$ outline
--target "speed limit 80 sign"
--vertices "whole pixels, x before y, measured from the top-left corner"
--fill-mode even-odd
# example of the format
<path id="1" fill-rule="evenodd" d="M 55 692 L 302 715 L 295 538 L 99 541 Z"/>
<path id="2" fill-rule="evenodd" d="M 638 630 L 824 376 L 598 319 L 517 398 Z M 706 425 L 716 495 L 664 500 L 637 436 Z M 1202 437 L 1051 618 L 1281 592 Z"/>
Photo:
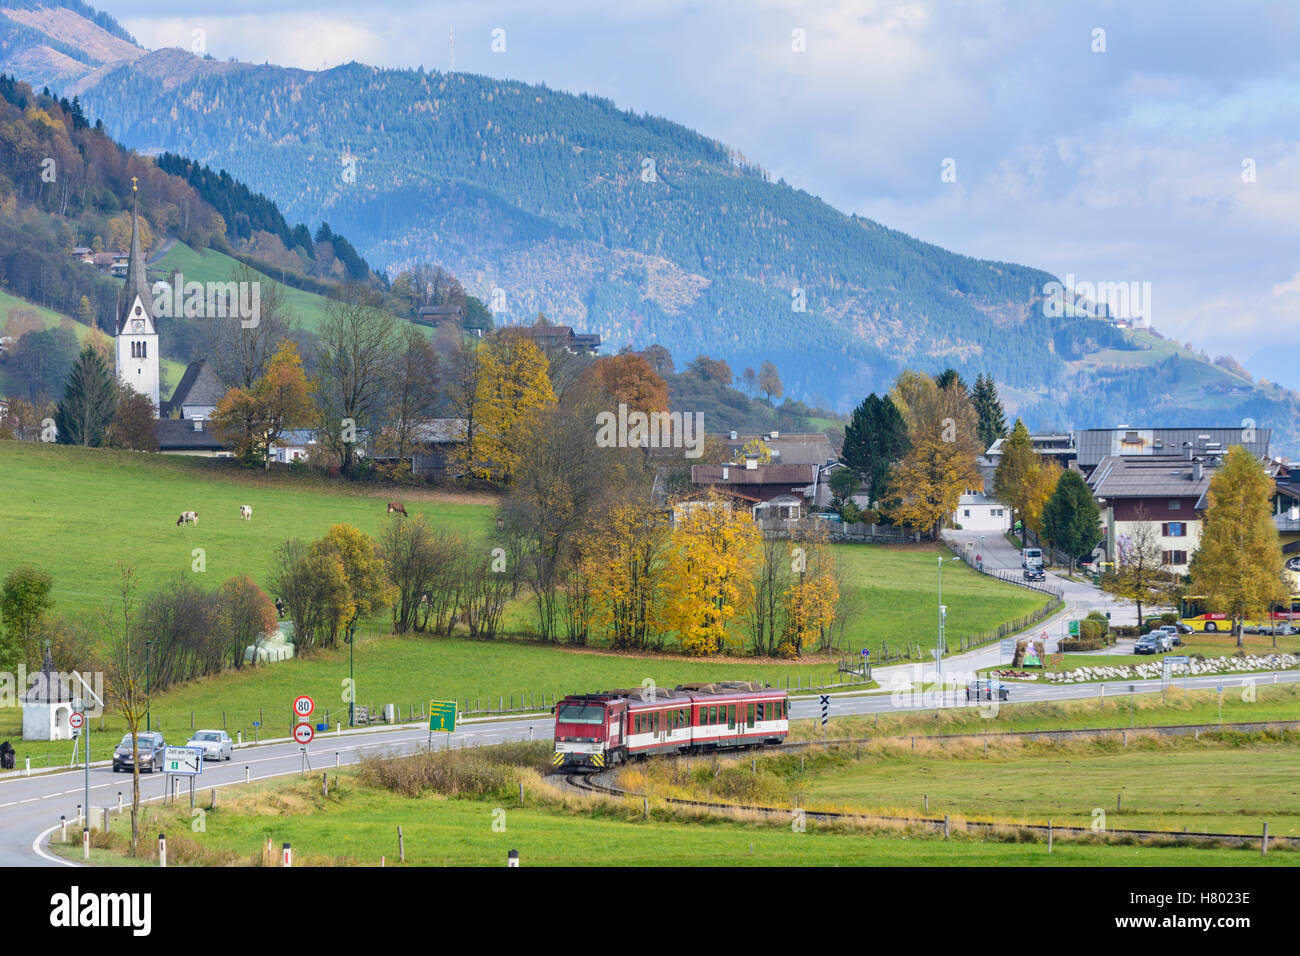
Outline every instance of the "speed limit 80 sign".
<path id="1" fill-rule="evenodd" d="M 307 717 L 314 711 L 314 701 L 310 696 L 302 695 L 295 699 L 293 707 L 296 716 L 303 718 Z"/>

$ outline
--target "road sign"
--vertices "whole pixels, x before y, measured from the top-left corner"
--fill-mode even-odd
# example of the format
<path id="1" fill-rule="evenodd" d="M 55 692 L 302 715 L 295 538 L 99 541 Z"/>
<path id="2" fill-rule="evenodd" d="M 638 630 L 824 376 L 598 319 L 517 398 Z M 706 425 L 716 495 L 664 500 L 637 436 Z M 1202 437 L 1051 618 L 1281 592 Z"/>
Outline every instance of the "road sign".
<path id="1" fill-rule="evenodd" d="M 1080 622 L 1077 620 L 1073 620 L 1069 622 L 1069 634 L 1072 636 L 1078 636 L 1080 632 Z"/>
<path id="2" fill-rule="evenodd" d="M 430 718 L 429 731 L 440 731 L 450 733 L 455 730 L 456 714 L 457 705 L 455 701 L 430 701 Z"/>
<path id="3" fill-rule="evenodd" d="M 294 727 L 294 737 L 297 742 L 304 745 L 310 742 L 313 738 L 315 732 L 310 724 L 300 723 Z"/>
<path id="4" fill-rule="evenodd" d="M 829 695 L 820 695 L 821 707 L 821 724 L 824 728 L 828 722 L 829 706 Z"/>
<path id="5" fill-rule="evenodd" d="M 201 773 L 203 752 L 200 748 L 173 747 L 169 746 L 164 748 L 164 771 L 170 774 L 195 776 Z"/>
<path id="6" fill-rule="evenodd" d="M 314 711 L 314 700 L 309 696 L 303 695 L 296 698 L 293 707 L 296 716 L 300 718 L 306 718 Z"/>
<path id="7" fill-rule="evenodd" d="M 863 657 L 869 657 L 870 653 L 870 650 L 864 647 L 861 652 Z"/>
<path id="8" fill-rule="evenodd" d="M 1014 656 L 1016 648 L 1017 640 L 1013 638 L 1000 640 L 1000 657 Z"/>
<path id="9" fill-rule="evenodd" d="M 78 729 L 82 726 L 84 719 L 83 714 L 76 712 L 74 712 L 69 715 L 69 724 L 71 728 Z"/>

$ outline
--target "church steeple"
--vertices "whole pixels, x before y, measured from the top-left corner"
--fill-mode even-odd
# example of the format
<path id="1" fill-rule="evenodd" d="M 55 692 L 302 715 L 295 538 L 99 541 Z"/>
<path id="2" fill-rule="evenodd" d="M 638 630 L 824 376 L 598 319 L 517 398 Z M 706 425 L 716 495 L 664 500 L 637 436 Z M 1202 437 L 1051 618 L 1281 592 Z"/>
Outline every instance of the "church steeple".
<path id="1" fill-rule="evenodd" d="M 144 256 L 141 247 L 138 218 L 138 184 L 133 176 L 133 196 L 132 231 L 127 274 L 119 299 L 116 327 L 116 373 L 119 380 L 150 399 L 157 417 L 160 406 L 160 360 L 156 322 Z"/>
<path id="2" fill-rule="evenodd" d="M 148 323 L 152 330 L 155 323 L 151 305 L 152 298 L 146 272 L 146 263 L 141 249 L 138 225 L 138 192 L 137 177 L 132 177 L 133 187 L 133 199 L 132 230 L 127 273 L 124 286 L 120 294 L 119 299 L 116 331 L 120 335 L 133 315 L 133 307 L 138 299 L 148 314 Z M 143 317 L 136 313 L 135 318 Z"/>

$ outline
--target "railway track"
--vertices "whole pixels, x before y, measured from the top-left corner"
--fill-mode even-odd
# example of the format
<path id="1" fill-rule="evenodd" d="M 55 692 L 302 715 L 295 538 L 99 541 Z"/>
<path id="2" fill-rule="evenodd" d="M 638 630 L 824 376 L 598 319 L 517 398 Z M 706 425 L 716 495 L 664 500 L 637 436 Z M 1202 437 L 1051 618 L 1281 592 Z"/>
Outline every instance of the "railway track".
<path id="1" fill-rule="evenodd" d="M 726 803 L 666 797 L 653 797 L 663 803 L 721 814 L 743 812 L 792 819 L 800 809 L 804 818 L 832 822 L 853 821 L 900 824 L 924 827 L 947 835 L 954 826 L 967 832 L 985 834 L 1008 830 L 1032 833 L 1041 837 L 1062 836 L 1102 838 L 1109 842 L 1158 839 L 1186 843 L 1205 843 L 1234 846 L 1259 844 L 1264 836 L 1186 831 L 1116 829 L 1095 830 L 1085 827 L 981 821 L 967 821 L 953 825 L 948 817 L 903 817 Z M 592 774 L 572 773 L 564 775 L 565 784 L 577 791 L 619 798 L 641 798 L 647 805 L 651 795 L 620 788 L 612 781 L 616 771 L 608 770 Z M 1163 731 L 1181 734 L 1213 730 L 1297 729 L 1300 720 L 1224 725 L 1201 725 L 1131 728 L 1135 731 Z M 1093 731 L 1029 731 L 977 734 L 925 735 L 926 740 L 993 737 L 1061 737 L 1075 735 L 1118 734 L 1129 727 Z M 867 743 L 869 739 L 827 741 L 787 742 L 763 748 L 772 751 L 810 747 Z M 1300 850 L 1300 837 L 1270 836 L 1267 841 L 1270 848 L 1283 847 Z M 690 754 L 672 757 L 691 759 Z"/>

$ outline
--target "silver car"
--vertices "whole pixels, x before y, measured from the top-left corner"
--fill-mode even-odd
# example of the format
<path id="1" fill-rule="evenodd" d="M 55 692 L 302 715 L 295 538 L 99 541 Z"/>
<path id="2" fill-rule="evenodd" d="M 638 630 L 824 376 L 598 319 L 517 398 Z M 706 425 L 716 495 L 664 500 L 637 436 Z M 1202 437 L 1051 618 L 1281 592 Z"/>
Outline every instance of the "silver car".
<path id="1" fill-rule="evenodd" d="M 193 734 L 184 746 L 188 748 L 202 749 L 204 761 L 217 760 L 231 760 L 233 752 L 233 743 L 227 732 L 223 730 L 200 730 Z"/>

